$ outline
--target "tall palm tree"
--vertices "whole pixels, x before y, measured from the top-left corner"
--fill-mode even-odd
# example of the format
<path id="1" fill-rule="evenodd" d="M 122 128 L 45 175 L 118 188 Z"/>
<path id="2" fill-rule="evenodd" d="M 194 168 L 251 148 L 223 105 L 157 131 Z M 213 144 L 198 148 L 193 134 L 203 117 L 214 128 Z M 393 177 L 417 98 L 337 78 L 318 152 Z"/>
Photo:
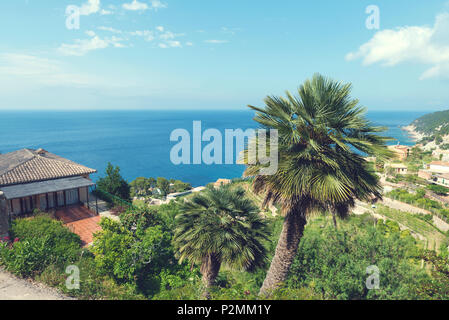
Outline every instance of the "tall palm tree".
<path id="1" fill-rule="evenodd" d="M 206 297 L 208 297 L 208 289 L 213 286 L 222 264 L 232 268 L 251 271 L 264 265 L 266 261 L 266 250 L 262 241 L 268 238 L 267 225 L 259 215 L 260 211 L 245 195 L 245 191 L 241 188 L 233 188 L 231 184 L 217 189 L 211 186 L 182 205 L 181 213 L 176 218 L 176 225 L 174 239 L 174 244 L 180 258 L 180 262 L 186 259 L 193 263 L 199 264 L 204 284 L 206 288 Z"/>
<path id="2" fill-rule="evenodd" d="M 279 167 L 275 175 L 260 175 L 259 171 L 263 165 L 259 163 L 248 166 L 245 175 L 254 176 L 253 185 L 254 190 L 265 195 L 265 203 L 280 203 L 285 218 L 283 227 L 272 262 L 260 292 L 265 295 L 285 281 L 294 258 L 308 218 L 312 212 L 320 211 L 331 212 L 336 216 L 345 217 L 354 205 L 356 199 L 363 200 L 370 200 L 374 197 L 381 198 L 380 187 L 377 176 L 370 169 L 363 156 L 376 156 L 385 160 L 391 155 L 385 145 L 388 139 L 377 134 L 385 128 L 373 126 L 364 116 L 365 109 L 358 106 L 359 101 L 350 97 L 351 85 L 331 80 L 317 74 L 310 80 L 305 81 L 298 90 L 299 96 L 295 97 L 288 92 L 286 97 L 266 97 L 264 108 L 248 106 L 256 111 L 255 121 L 266 129 L 277 129 L 279 137 Z M 248 159 L 248 150 L 245 150 L 245 159 Z"/>

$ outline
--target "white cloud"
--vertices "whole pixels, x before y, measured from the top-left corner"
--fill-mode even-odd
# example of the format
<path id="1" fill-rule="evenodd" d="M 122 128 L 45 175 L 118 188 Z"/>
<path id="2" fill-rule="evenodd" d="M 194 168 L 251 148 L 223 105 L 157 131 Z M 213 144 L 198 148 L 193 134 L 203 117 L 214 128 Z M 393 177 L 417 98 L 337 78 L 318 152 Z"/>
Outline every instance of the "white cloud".
<path id="1" fill-rule="evenodd" d="M 99 30 L 111 32 L 112 33 L 121 34 L 122 32 L 121 30 L 115 29 L 111 27 L 99 26 L 101 27 L 98 27 Z"/>
<path id="2" fill-rule="evenodd" d="M 96 13 L 100 11 L 100 0 L 89 0 L 85 3 L 81 5 L 83 6 L 80 7 L 80 14 L 83 15 L 88 15 Z"/>
<path id="3" fill-rule="evenodd" d="M 87 16 L 93 14 L 98 13 L 101 15 L 108 15 L 113 14 L 113 11 L 111 10 L 101 9 L 101 5 L 100 0 L 86 0 L 88 1 L 84 3 L 79 7 L 80 11 L 80 15 L 85 15 Z M 114 9 L 114 6 L 109 6 L 110 9 Z"/>
<path id="4" fill-rule="evenodd" d="M 159 47 L 163 49 L 172 48 L 181 48 L 182 46 L 182 44 L 178 41 L 169 41 L 165 42 L 162 42 L 158 44 Z"/>
<path id="5" fill-rule="evenodd" d="M 86 34 L 91 37 L 94 37 L 96 35 L 94 31 L 92 31 L 88 30 L 87 32 L 86 30 Z"/>
<path id="6" fill-rule="evenodd" d="M 109 10 L 102 9 L 100 12 L 101 15 L 108 15 L 113 14 L 113 11 Z"/>
<path id="7" fill-rule="evenodd" d="M 130 35 L 135 36 L 143 37 L 146 41 L 153 41 L 155 38 L 154 32 L 150 30 L 140 30 L 136 31 L 130 32 Z"/>
<path id="8" fill-rule="evenodd" d="M 40 85 L 48 85 L 52 86 L 56 85 L 60 86 L 65 85 L 86 86 L 98 80 L 94 77 L 70 72 L 60 61 L 48 59 L 26 54 L 7 53 L 3 54 L 0 54 L 0 78 L 4 77 L 10 81 L 12 77 L 20 79 L 21 82 L 25 80 Z"/>
<path id="9" fill-rule="evenodd" d="M 421 76 L 420 79 L 424 79 L 436 77 L 449 77 L 449 13 L 442 13 L 437 16 L 433 26 L 409 26 L 379 31 L 367 42 L 361 46 L 356 52 L 352 52 L 346 55 L 346 60 L 363 59 L 363 65 L 369 65 L 377 63 L 387 67 L 395 66 L 401 63 L 417 63 L 430 66 Z"/>
<path id="10" fill-rule="evenodd" d="M 59 47 L 58 51 L 64 55 L 75 56 L 82 56 L 86 54 L 91 51 L 96 50 L 108 48 L 110 46 L 118 48 L 122 48 L 127 47 L 121 42 L 125 39 L 119 38 L 114 36 L 110 38 L 106 38 L 102 39 L 92 31 L 87 31 L 86 34 L 92 38 L 88 39 L 76 39 L 74 44 L 63 44 Z"/>
<path id="11" fill-rule="evenodd" d="M 148 4 L 145 2 L 139 2 L 138 0 L 134 0 L 130 3 L 124 3 L 122 6 L 124 9 L 134 11 L 144 11 L 150 9 L 156 11 L 159 9 L 167 8 L 167 5 L 159 0 L 153 0 Z"/>
<path id="12" fill-rule="evenodd" d="M 143 11 L 149 9 L 149 8 L 148 4 L 142 2 L 136 1 L 138 0 L 134 0 L 130 3 L 124 3 L 123 6 L 124 9 L 134 11 Z"/>
<path id="13" fill-rule="evenodd" d="M 152 1 L 151 2 L 151 8 L 152 8 L 157 11 L 158 9 L 167 8 L 167 5 L 159 0 L 154 0 Z"/>
<path id="14" fill-rule="evenodd" d="M 180 42 L 178 41 L 167 41 L 167 43 L 170 47 L 175 48 L 181 48 L 182 46 Z"/>
<path id="15" fill-rule="evenodd" d="M 130 35 L 135 36 L 143 37 L 146 41 L 150 41 L 157 40 L 158 44 L 156 45 L 160 48 L 182 48 L 182 43 L 175 38 L 181 37 L 186 35 L 184 34 L 176 34 L 168 30 L 161 26 L 157 26 L 154 31 L 152 30 L 142 30 L 134 31 L 129 33 Z"/>
<path id="16" fill-rule="evenodd" d="M 242 29 L 238 28 L 234 28 L 222 27 L 221 30 L 222 33 L 227 34 L 234 35 L 239 31 Z"/>
<path id="17" fill-rule="evenodd" d="M 204 42 L 211 44 L 221 44 L 228 43 L 228 41 L 226 40 L 219 40 L 213 39 L 211 40 L 205 40 Z"/>
<path id="18" fill-rule="evenodd" d="M 166 40 L 173 39 L 178 36 L 173 33 L 169 31 L 165 31 L 167 32 L 162 33 L 160 36 L 161 39 Z"/>

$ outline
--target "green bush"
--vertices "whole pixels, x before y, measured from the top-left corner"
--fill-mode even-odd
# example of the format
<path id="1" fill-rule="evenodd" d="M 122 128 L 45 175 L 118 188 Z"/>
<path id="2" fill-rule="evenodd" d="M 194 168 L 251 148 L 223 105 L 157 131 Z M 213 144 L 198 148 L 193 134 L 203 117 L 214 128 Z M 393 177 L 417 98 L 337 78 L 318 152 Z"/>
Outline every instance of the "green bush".
<path id="1" fill-rule="evenodd" d="M 187 263 L 179 265 L 174 256 L 174 251 L 172 245 L 172 234 L 160 218 L 160 214 L 155 210 L 140 209 L 133 212 L 129 211 L 121 216 L 121 222 L 105 219 L 101 221 L 102 230 L 97 235 L 92 250 L 95 255 L 96 266 L 101 275 L 113 278 L 117 283 L 130 285 L 146 296 L 150 297 L 162 291 L 181 287 L 189 283 L 189 279 L 198 275 L 198 269 L 191 269 Z"/>
<path id="2" fill-rule="evenodd" d="M 17 239 L 12 245 L 2 245 L 0 253 L 0 259 L 7 269 L 14 273 L 24 277 L 30 277 L 38 275 L 42 272 L 50 265 L 54 265 L 62 267 L 77 261 L 81 253 L 81 239 L 64 227 L 62 223 L 53 219 L 46 215 L 42 214 L 32 218 L 18 219 L 13 221 L 10 232 L 12 237 Z"/>
<path id="3" fill-rule="evenodd" d="M 337 231 L 331 225 L 323 229 L 315 228 L 307 228 L 298 250 L 298 254 L 292 266 L 287 283 L 287 288 L 291 289 L 312 288 L 322 299 L 340 299 L 344 300 L 361 299 L 411 299 L 416 298 L 412 286 L 420 280 L 427 277 L 425 273 L 419 269 L 416 262 L 414 263 L 412 258 L 417 250 L 414 239 L 409 235 L 400 233 L 397 223 L 388 222 L 377 228 L 368 224 L 360 226 L 342 224 L 341 229 Z M 366 268 L 373 265 L 377 266 L 380 271 L 380 290 L 368 290 L 365 283 L 368 276 Z"/>

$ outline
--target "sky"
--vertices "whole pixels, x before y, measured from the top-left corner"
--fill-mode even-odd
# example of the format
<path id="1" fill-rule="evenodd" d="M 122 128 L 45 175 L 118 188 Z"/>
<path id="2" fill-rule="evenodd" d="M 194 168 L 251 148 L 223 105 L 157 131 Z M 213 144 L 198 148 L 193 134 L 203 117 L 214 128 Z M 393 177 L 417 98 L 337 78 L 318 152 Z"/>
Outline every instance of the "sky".
<path id="1" fill-rule="evenodd" d="M 398 110 L 430 111 L 449 109 L 449 2 L 433 0 L 365 0 L 315 1 L 283 0 L 278 1 L 248 0 L 16 0 L 0 2 L 0 110 L 26 110 L 171 109 L 215 109 L 244 110 L 248 104 L 261 106 L 266 95 L 283 95 L 285 91 L 295 92 L 302 82 L 317 72 L 334 79 L 353 83 L 353 96 L 371 111 Z"/>

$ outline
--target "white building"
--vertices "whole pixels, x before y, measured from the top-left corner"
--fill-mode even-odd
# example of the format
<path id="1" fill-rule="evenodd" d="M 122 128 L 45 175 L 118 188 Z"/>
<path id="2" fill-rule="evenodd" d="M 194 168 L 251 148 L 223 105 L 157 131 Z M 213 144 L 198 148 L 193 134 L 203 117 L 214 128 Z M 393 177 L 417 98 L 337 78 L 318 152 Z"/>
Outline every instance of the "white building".
<path id="1" fill-rule="evenodd" d="M 449 173 L 449 164 L 448 162 L 438 161 L 433 161 L 428 165 L 428 169 L 430 172 L 437 173 Z"/>

